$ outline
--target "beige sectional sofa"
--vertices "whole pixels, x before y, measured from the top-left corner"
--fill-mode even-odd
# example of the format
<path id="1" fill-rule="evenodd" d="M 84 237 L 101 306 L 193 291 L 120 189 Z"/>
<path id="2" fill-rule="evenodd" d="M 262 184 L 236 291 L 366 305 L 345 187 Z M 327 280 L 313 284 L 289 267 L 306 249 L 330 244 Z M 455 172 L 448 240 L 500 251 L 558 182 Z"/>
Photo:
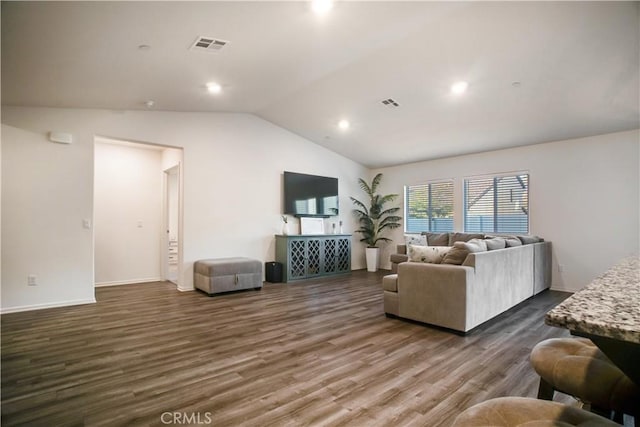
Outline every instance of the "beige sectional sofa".
<path id="1" fill-rule="evenodd" d="M 386 314 L 430 324 L 462 332 L 468 331 L 549 287 L 551 283 L 551 243 L 527 236 L 515 236 L 526 244 L 501 249 L 473 251 L 463 255 L 464 259 L 460 265 L 440 263 L 408 262 L 408 256 L 400 257 L 402 251 L 406 252 L 406 245 L 398 245 L 399 253 L 391 256 L 397 261 L 394 267 L 397 273 L 383 277 L 384 307 Z M 476 238 L 465 243 L 456 243 L 450 240 L 454 247 L 473 247 L 480 239 Z M 458 242 L 463 242 L 470 237 L 457 232 Z"/>

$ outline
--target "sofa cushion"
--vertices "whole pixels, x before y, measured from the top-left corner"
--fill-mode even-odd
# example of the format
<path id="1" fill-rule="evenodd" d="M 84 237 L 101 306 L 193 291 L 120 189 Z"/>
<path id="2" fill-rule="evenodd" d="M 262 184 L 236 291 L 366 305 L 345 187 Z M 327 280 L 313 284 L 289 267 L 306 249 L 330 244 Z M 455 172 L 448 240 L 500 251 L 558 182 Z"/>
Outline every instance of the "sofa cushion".
<path id="1" fill-rule="evenodd" d="M 437 264 L 441 263 L 445 255 L 449 251 L 450 247 L 442 246 L 430 246 L 408 245 L 408 249 L 409 261 L 414 262 L 434 263 Z"/>
<path id="2" fill-rule="evenodd" d="M 522 242 L 516 237 L 515 236 L 505 237 L 506 246 L 507 248 L 510 247 L 522 246 Z"/>
<path id="3" fill-rule="evenodd" d="M 491 251 L 492 250 L 504 249 L 506 246 L 506 242 L 504 238 L 498 237 L 493 237 L 491 238 L 487 238 L 486 237 L 485 242 L 487 246 L 487 250 Z"/>
<path id="4" fill-rule="evenodd" d="M 465 242 L 455 242 L 454 245 L 464 246 L 470 253 L 485 252 L 488 250 L 487 244 L 485 240 L 479 238 L 475 238 Z"/>
<path id="5" fill-rule="evenodd" d="M 425 232 L 423 233 L 427 238 L 427 246 L 449 246 L 449 233 L 439 233 Z"/>
<path id="6" fill-rule="evenodd" d="M 407 245 L 411 244 L 415 245 L 424 246 L 428 246 L 427 240 L 427 236 L 422 234 L 406 234 L 404 235 L 405 245 Z"/>
<path id="7" fill-rule="evenodd" d="M 512 247 L 518 246 L 522 246 L 522 242 L 518 237 L 518 236 L 513 235 L 509 235 L 503 234 L 505 235 L 487 235 L 484 237 L 489 238 L 500 238 L 505 239 L 506 245 L 507 248 Z"/>
<path id="8" fill-rule="evenodd" d="M 449 233 L 449 237 L 448 244 L 449 246 L 453 246 L 455 242 L 466 242 L 473 239 L 484 239 L 484 234 L 474 233 L 461 233 L 455 232 L 453 233 Z"/>
<path id="9" fill-rule="evenodd" d="M 537 243 L 542 241 L 542 239 L 537 236 L 522 236 L 520 235 L 516 237 L 521 241 L 521 243 L 524 245 L 530 244 Z"/>

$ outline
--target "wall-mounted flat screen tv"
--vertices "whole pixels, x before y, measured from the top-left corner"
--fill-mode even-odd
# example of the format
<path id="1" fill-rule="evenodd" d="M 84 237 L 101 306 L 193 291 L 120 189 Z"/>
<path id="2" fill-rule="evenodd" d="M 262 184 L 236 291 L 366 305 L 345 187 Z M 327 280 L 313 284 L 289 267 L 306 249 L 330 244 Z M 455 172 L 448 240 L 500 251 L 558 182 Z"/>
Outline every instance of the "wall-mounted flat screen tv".
<path id="1" fill-rule="evenodd" d="M 284 213 L 296 216 L 318 216 L 322 217 L 338 215 L 338 179 L 329 177 L 317 176 L 285 171 L 284 174 Z"/>

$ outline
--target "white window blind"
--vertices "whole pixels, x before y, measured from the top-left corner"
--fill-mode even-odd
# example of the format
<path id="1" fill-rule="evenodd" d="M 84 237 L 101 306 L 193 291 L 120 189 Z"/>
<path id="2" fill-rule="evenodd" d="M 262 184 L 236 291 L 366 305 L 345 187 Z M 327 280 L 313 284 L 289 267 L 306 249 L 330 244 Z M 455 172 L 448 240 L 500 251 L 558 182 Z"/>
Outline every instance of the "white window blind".
<path id="1" fill-rule="evenodd" d="M 405 211 L 406 215 L 405 224 L 405 232 L 420 232 L 424 231 L 439 232 L 444 232 L 453 231 L 453 181 L 442 181 L 409 186 L 405 186 Z"/>
<path id="2" fill-rule="evenodd" d="M 466 232 L 528 233 L 529 229 L 529 174 L 524 174 L 470 178 L 464 180 L 464 228 Z"/>

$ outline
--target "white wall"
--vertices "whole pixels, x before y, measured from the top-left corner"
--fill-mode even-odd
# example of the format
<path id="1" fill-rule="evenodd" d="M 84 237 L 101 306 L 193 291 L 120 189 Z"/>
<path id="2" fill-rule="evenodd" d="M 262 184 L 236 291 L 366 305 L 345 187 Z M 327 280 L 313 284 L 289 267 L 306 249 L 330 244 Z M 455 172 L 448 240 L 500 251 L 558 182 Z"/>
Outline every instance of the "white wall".
<path id="1" fill-rule="evenodd" d="M 93 216 L 93 180 L 92 143 L 67 145 L 51 143 L 46 139 L 46 133 L 2 125 L 2 310 L 6 311 L 94 302 L 93 277 L 93 239 L 92 230 L 83 227 L 83 220 L 91 221 Z M 27 286 L 28 275 L 36 275 L 38 286 Z"/>
<path id="2" fill-rule="evenodd" d="M 374 170 L 384 174 L 381 192 L 403 194 L 404 185 L 420 183 L 435 179 L 454 178 L 454 185 L 456 230 L 462 230 L 462 181 L 464 177 L 512 171 L 528 171 L 530 175 L 530 232 L 553 242 L 553 288 L 574 291 L 582 288 L 624 256 L 638 252 L 640 248 L 639 209 L 639 160 L 640 132 L 636 130 L 605 135 L 536 145 L 423 162 Z M 388 245 L 382 259 L 388 268 L 388 254 L 395 245 Z M 393 236 L 396 243 L 402 242 L 402 231 L 397 229 Z"/>
<path id="3" fill-rule="evenodd" d="M 282 190 L 282 171 L 288 170 L 339 178 L 341 218 L 345 223 L 345 233 L 356 229 L 348 196 L 361 193 L 356 179 L 369 176 L 368 169 L 272 124 L 249 114 L 188 113 L 3 107 L 2 191 L 2 310 L 6 311 L 39 303 L 52 305 L 93 298 L 93 231 L 82 228 L 82 218 L 93 218 L 93 141 L 95 135 L 131 141 L 144 142 L 184 148 L 183 171 L 183 273 L 181 279 L 183 290 L 193 289 L 193 263 L 196 259 L 229 256 L 247 256 L 265 261 L 274 260 L 275 239 L 273 235 L 281 232 Z M 74 134 L 74 144 L 61 146 L 48 142 L 45 136 L 52 129 Z M 26 287 L 26 275 L 33 271 L 46 278 L 52 293 Z M 354 237 L 352 269 L 364 268 L 364 250 Z M 33 209 L 43 200 L 45 209 Z M 12 247 L 19 242 L 22 249 L 14 251 Z M 25 199 L 30 201 L 27 207 L 20 202 Z M 299 227 L 296 220 L 290 229 Z M 59 250 L 62 241 L 65 251 Z"/>
<path id="4" fill-rule="evenodd" d="M 183 154 L 182 151 L 183 150 L 171 148 L 164 148 L 162 151 L 162 170 L 164 171 L 182 163 Z"/>
<path id="5" fill-rule="evenodd" d="M 95 146 L 94 195 L 95 275 L 96 285 L 118 284 L 156 281 L 161 279 L 161 244 L 163 211 L 162 200 L 163 173 L 162 168 L 162 152 L 156 148 L 128 146 L 97 142 Z"/>

